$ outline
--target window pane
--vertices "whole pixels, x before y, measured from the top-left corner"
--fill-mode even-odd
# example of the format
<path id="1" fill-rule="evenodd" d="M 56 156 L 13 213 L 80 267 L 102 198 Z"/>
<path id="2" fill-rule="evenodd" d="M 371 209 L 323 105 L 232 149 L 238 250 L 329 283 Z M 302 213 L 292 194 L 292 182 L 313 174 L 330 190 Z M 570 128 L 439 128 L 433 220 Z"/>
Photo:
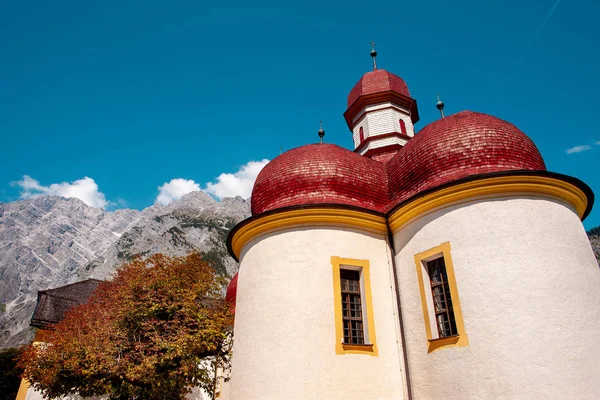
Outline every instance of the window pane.
<path id="1" fill-rule="evenodd" d="M 436 323 L 438 328 L 438 333 L 440 338 L 456 335 L 457 331 L 450 292 L 445 264 L 443 257 L 427 262 L 427 268 L 431 285 L 432 295 L 435 312 Z"/>
<path id="2" fill-rule="evenodd" d="M 342 304 L 342 313 L 344 329 L 344 343 L 353 344 L 364 344 L 364 332 L 362 320 L 362 304 L 360 290 L 360 272 L 355 270 L 348 270 L 340 269 Z"/>

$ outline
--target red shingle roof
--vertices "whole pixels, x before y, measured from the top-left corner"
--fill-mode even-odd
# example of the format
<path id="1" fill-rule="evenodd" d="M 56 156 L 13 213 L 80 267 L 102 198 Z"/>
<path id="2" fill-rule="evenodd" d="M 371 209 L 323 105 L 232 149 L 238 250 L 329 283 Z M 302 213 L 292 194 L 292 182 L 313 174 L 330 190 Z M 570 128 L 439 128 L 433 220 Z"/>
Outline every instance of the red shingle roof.
<path id="1" fill-rule="evenodd" d="M 338 204 L 355 206 L 382 212 L 389 200 L 387 189 L 387 176 L 385 172 L 385 165 L 333 144 L 312 144 L 293 149 L 277 157 L 264 167 L 255 181 L 251 199 L 251 208 L 254 215 L 267 211 L 288 206 L 311 204 Z"/>
<path id="2" fill-rule="evenodd" d="M 436 121 L 426 126 L 395 155 L 387 164 L 391 207 L 425 190 L 474 175 L 515 170 L 547 170 L 542 157 L 535 145 L 525 134 L 512 124 L 490 115 L 468 111 L 463 111 Z"/>
<path id="3" fill-rule="evenodd" d="M 313 204 L 334 204 L 354 206 L 374 211 L 385 212 L 401 202 L 429 189 L 474 175 L 515 170 L 546 170 L 543 159 L 533 142 L 521 131 L 510 123 L 489 115 L 467 111 L 463 111 L 432 123 L 425 127 L 416 135 L 385 165 L 335 145 L 329 144 L 306 145 L 289 151 L 272 160 L 260 173 L 254 185 L 251 202 L 253 215 L 284 207 Z"/>
<path id="4" fill-rule="evenodd" d="M 348 108 L 361 96 L 365 95 L 390 91 L 396 92 L 410 98 L 410 93 L 407 84 L 399 77 L 391 73 L 384 70 L 376 70 L 365 73 L 363 76 L 353 88 L 348 96 L 347 103 Z"/>

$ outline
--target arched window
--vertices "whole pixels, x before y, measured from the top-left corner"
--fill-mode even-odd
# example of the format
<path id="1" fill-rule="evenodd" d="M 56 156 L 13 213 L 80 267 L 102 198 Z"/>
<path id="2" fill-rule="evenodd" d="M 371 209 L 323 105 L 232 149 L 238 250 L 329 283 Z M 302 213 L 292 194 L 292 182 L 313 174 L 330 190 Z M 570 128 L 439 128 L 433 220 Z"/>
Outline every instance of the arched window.
<path id="1" fill-rule="evenodd" d="M 364 132 L 363 127 L 360 127 L 359 130 L 359 138 L 361 144 L 364 140 Z"/>
<path id="2" fill-rule="evenodd" d="M 401 133 L 403 134 L 407 134 L 406 126 L 404 121 L 401 119 L 399 119 L 400 129 Z"/>

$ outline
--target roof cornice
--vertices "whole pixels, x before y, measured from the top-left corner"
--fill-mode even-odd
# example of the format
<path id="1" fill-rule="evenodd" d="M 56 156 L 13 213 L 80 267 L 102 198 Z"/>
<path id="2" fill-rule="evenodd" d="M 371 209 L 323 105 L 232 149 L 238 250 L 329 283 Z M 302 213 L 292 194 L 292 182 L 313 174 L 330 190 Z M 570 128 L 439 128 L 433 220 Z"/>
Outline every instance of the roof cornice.
<path id="1" fill-rule="evenodd" d="M 344 117 L 350 130 L 352 130 L 353 120 L 361 110 L 370 105 L 390 102 L 395 103 L 409 110 L 410 117 L 413 124 L 419 121 L 418 109 L 416 100 L 391 90 L 387 91 L 364 95 L 362 95 L 350 105 L 344 114 Z"/>

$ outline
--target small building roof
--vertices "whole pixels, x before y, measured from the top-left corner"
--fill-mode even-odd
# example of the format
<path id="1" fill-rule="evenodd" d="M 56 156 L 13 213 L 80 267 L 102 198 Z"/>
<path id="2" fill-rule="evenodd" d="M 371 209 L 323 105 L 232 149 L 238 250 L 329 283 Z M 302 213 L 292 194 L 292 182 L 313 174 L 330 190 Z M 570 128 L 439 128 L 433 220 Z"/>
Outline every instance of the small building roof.
<path id="1" fill-rule="evenodd" d="M 64 319 L 66 313 L 74 307 L 86 303 L 88 299 L 102 281 L 95 279 L 90 279 L 52 289 L 38 291 L 38 297 L 36 306 L 31 320 L 30 325 L 38 328 L 43 329 Z"/>

